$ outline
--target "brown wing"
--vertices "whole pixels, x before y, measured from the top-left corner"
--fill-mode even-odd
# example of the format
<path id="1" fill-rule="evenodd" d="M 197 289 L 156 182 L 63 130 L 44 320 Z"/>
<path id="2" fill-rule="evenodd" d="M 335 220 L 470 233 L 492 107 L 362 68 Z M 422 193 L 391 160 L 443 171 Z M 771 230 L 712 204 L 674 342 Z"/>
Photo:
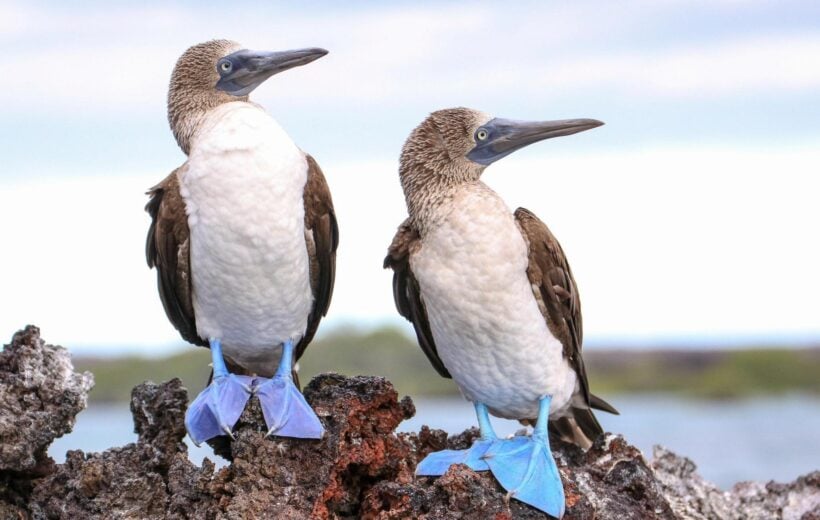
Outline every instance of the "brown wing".
<path id="1" fill-rule="evenodd" d="M 579 293 L 573 276 L 565 255 L 559 243 L 544 223 L 529 211 L 523 208 L 518 208 L 515 213 L 516 220 L 528 245 L 529 264 L 527 274 L 540 309 L 551 332 L 563 345 L 565 359 L 576 372 L 579 380 L 582 400 L 581 407 L 573 406 L 574 419 L 583 433 L 592 440 L 603 431 L 589 408 L 593 407 L 616 413 L 615 409 L 599 398 L 590 394 L 586 372 L 581 354 L 583 335 Z"/>
<path id="2" fill-rule="evenodd" d="M 420 246 L 420 237 L 418 232 L 407 219 L 399 227 L 389 248 L 384 261 L 384 268 L 392 268 L 394 272 L 393 279 L 393 291 L 395 304 L 399 313 L 413 324 L 419 344 L 433 366 L 443 378 L 451 378 L 450 374 L 439 357 L 431 331 L 425 307 L 421 297 L 418 283 L 414 276 L 409 263 L 410 254 Z"/>
<path id="3" fill-rule="evenodd" d="M 314 300 L 305 334 L 296 347 L 295 358 L 299 359 L 313 338 L 322 318 L 328 311 L 333 291 L 335 276 L 336 251 L 338 246 L 339 234 L 337 222 L 330 192 L 324 176 L 319 166 L 311 156 L 306 154 L 308 165 L 308 179 L 304 190 L 305 228 L 306 240 L 310 261 L 310 281 Z"/>
<path id="4" fill-rule="evenodd" d="M 579 296 L 574 279 L 561 246 L 544 223 L 528 210 L 520 208 L 515 211 L 515 218 L 529 245 L 529 262 L 527 273 L 540 309 L 552 334 L 563 344 L 565 357 L 582 378 L 582 385 L 585 395 L 588 395 L 587 383 L 580 354 L 582 343 L 582 319 Z"/>
<path id="5" fill-rule="evenodd" d="M 161 182 L 149 190 L 147 194 L 151 197 L 145 208 L 151 217 L 152 221 L 148 231 L 146 243 L 146 256 L 148 267 L 156 267 L 159 292 L 167 317 L 187 342 L 207 347 L 208 343 L 197 334 L 192 301 L 192 286 L 189 259 L 189 231 L 185 209 L 185 205 L 180 193 L 178 175 L 186 166 L 182 166 L 173 172 Z"/>

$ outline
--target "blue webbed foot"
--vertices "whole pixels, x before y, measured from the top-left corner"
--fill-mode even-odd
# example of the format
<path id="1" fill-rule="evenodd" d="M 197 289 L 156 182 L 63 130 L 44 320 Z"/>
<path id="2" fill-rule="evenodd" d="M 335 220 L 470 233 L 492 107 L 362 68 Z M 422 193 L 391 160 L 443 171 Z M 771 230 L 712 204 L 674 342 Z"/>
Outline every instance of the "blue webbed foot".
<path id="1" fill-rule="evenodd" d="M 320 439 L 324 432 L 323 426 L 310 406 L 296 387 L 289 373 L 285 376 L 277 375 L 260 383 L 257 381 L 255 392 L 259 400 L 268 429 L 268 435 L 302 438 Z"/>
<path id="2" fill-rule="evenodd" d="M 468 450 L 446 450 L 429 454 L 417 467 L 416 474 L 426 476 L 443 475 L 451 465 L 461 463 L 476 471 L 489 470 L 510 496 L 558 518 L 564 516 L 565 500 L 562 482 L 548 443 L 547 426 L 551 397 L 547 396 L 540 400 L 538 418 L 532 436 L 507 439 L 498 439 L 491 426 L 487 406 L 481 403 L 474 403 L 482 436 Z"/>
<path id="3" fill-rule="evenodd" d="M 187 410 L 185 418 L 185 425 L 190 437 L 196 445 L 220 435 L 227 435 L 233 437 L 232 431 L 250 397 L 253 378 L 231 374 L 216 376 L 209 386 L 200 393 Z"/>
<path id="4" fill-rule="evenodd" d="M 490 468 L 483 459 L 485 453 L 495 441 L 495 439 L 483 439 L 476 440 L 470 448 L 465 450 L 445 450 L 431 453 L 424 458 L 416 467 L 416 475 L 425 476 L 439 476 L 444 474 L 452 464 L 465 464 L 475 471 L 485 471 Z"/>
<path id="5" fill-rule="evenodd" d="M 267 435 L 272 435 L 301 438 L 318 439 L 322 438 L 324 431 L 323 426 L 314 412 L 295 385 L 292 378 L 293 344 L 291 340 L 283 342 L 282 355 L 279 367 L 273 378 L 264 380 L 257 380 L 257 385 L 254 390 L 259 400 L 266 423 L 269 429 Z"/>
<path id="6" fill-rule="evenodd" d="M 475 471 L 485 471 L 490 469 L 483 459 L 485 453 L 493 443 L 497 441 L 497 437 L 491 426 L 487 408 L 484 404 L 476 403 L 475 408 L 480 428 L 480 438 L 474 442 L 470 448 L 465 450 L 447 450 L 431 453 L 427 456 L 417 465 L 416 474 L 422 476 L 436 476 L 443 475 L 452 464 L 465 464 Z"/>
<path id="7" fill-rule="evenodd" d="M 553 516 L 560 518 L 564 514 L 565 500 L 563 487 L 558 469 L 552 456 L 546 435 L 533 434 L 533 436 L 519 437 L 495 442 L 485 453 L 485 460 L 494 476 L 511 497 L 528 504 Z"/>

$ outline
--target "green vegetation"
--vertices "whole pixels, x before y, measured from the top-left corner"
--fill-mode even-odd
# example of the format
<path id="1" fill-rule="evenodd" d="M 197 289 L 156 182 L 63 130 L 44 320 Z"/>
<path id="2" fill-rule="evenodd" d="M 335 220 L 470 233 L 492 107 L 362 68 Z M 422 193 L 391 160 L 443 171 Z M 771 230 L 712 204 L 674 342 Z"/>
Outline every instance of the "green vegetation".
<path id="1" fill-rule="evenodd" d="M 606 397 L 623 393 L 667 393 L 696 398 L 733 398 L 799 392 L 820 396 L 820 349 L 756 349 L 742 350 L 683 350 L 619 351 L 599 349 L 584 352 L 592 391 Z M 300 378 L 304 384 L 319 372 L 332 371 L 348 375 L 368 374 L 384 376 L 395 384 L 400 394 L 413 396 L 456 395 L 458 391 L 452 381 L 439 377 L 417 345 L 399 329 L 384 328 L 365 333 L 352 329 L 336 330 L 313 343 L 300 363 Z M 75 358 L 76 369 L 93 371 L 97 382 L 90 399 L 95 402 L 128 400 L 133 386 L 147 379 L 162 381 L 177 377 L 183 380 L 192 396 L 200 391 L 208 379 L 210 358 L 207 349 L 192 347 L 180 354 L 160 359 L 134 357 L 107 359 Z"/>
<path id="2" fill-rule="evenodd" d="M 618 393 L 644 393 L 657 392 L 677 394 L 688 397 L 716 399 L 774 395 L 799 392 L 820 396 L 820 349 L 757 348 L 744 350 L 652 351 L 595 351 L 587 354 L 590 378 L 592 390 L 603 395 Z"/>
<path id="3" fill-rule="evenodd" d="M 313 342 L 299 363 L 300 380 L 304 385 L 314 376 L 323 372 L 336 372 L 347 375 L 379 375 L 387 378 L 394 384 L 401 395 L 453 395 L 459 392 L 451 380 L 439 377 L 418 346 L 399 330 L 394 328 L 384 328 L 363 334 L 353 329 L 338 330 Z M 90 399 L 96 402 L 122 401 L 130 399 L 131 388 L 145 380 L 162 381 L 177 377 L 183 381 L 191 396 L 196 395 L 206 384 L 210 371 L 210 357 L 208 349 L 191 347 L 178 354 L 170 357 L 157 359 L 137 357 L 127 357 L 100 359 L 96 358 L 78 358 L 73 361 L 77 370 L 88 370 L 94 374 L 96 383 Z"/>

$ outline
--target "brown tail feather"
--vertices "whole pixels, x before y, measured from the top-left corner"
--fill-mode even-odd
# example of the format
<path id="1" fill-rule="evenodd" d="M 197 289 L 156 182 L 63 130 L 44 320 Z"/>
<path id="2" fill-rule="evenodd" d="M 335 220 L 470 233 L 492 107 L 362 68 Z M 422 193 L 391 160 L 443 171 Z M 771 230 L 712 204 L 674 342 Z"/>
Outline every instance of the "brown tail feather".
<path id="1" fill-rule="evenodd" d="M 589 408 L 571 406 L 571 414 L 549 420 L 548 428 L 551 436 L 567 442 L 575 444 L 585 450 L 589 448 L 598 436 L 603 433 L 603 429 L 594 414 L 592 408 L 619 415 L 618 410 L 602 399 L 589 393 Z M 534 418 L 519 421 L 523 424 L 534 426 L 536 422 Z"/>
<path id="2" fill-rule="evenodd" d="M 573 408 L 573 413 L 575 421 L 583 433 L 583 434 L 588 440 L 590 445 L 596 438 L 604 432 L 591 409 L 585 409 Z"/>
<path id="3" fill-rule="evenodd" d="M 575 444 L 585 450 L 589 448 L 597 437 L 604 432 L 594 415 L 592 410 L 572 407 L 572 416 L 565 416 L 554 419 L 550 419 L 548 427 L 551 435 L 567 442 Z M 525 423 L 534 424 L 535 420 L 530 420 Z"/>
<path id="4" fill-rule="evenodd" d="M 595 395 L 590 393 L 589 398 L 589 403 L 592 408 L 610 413 L 616 415 L 620 415 L 617 409 L 605 401 L 601 398 Z"/>

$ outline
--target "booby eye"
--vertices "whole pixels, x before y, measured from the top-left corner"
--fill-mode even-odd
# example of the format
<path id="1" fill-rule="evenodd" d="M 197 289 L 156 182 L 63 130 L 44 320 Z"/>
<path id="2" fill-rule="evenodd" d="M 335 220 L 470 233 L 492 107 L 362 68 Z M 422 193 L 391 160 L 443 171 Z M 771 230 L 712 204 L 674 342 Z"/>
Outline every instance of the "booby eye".
<path id="1" fill-rule="evenodd" d="M 488 136 L 488 131 L 482 128 L 476 132 L 476 138 L 481 141 L 487 140 Z"/>
<path id="2" fill-rule="evenodd" d="M 232 68 L 232 63 L 227 60 L 220 63 L 220 69 L 224 72 L 230 72 Z"/>

